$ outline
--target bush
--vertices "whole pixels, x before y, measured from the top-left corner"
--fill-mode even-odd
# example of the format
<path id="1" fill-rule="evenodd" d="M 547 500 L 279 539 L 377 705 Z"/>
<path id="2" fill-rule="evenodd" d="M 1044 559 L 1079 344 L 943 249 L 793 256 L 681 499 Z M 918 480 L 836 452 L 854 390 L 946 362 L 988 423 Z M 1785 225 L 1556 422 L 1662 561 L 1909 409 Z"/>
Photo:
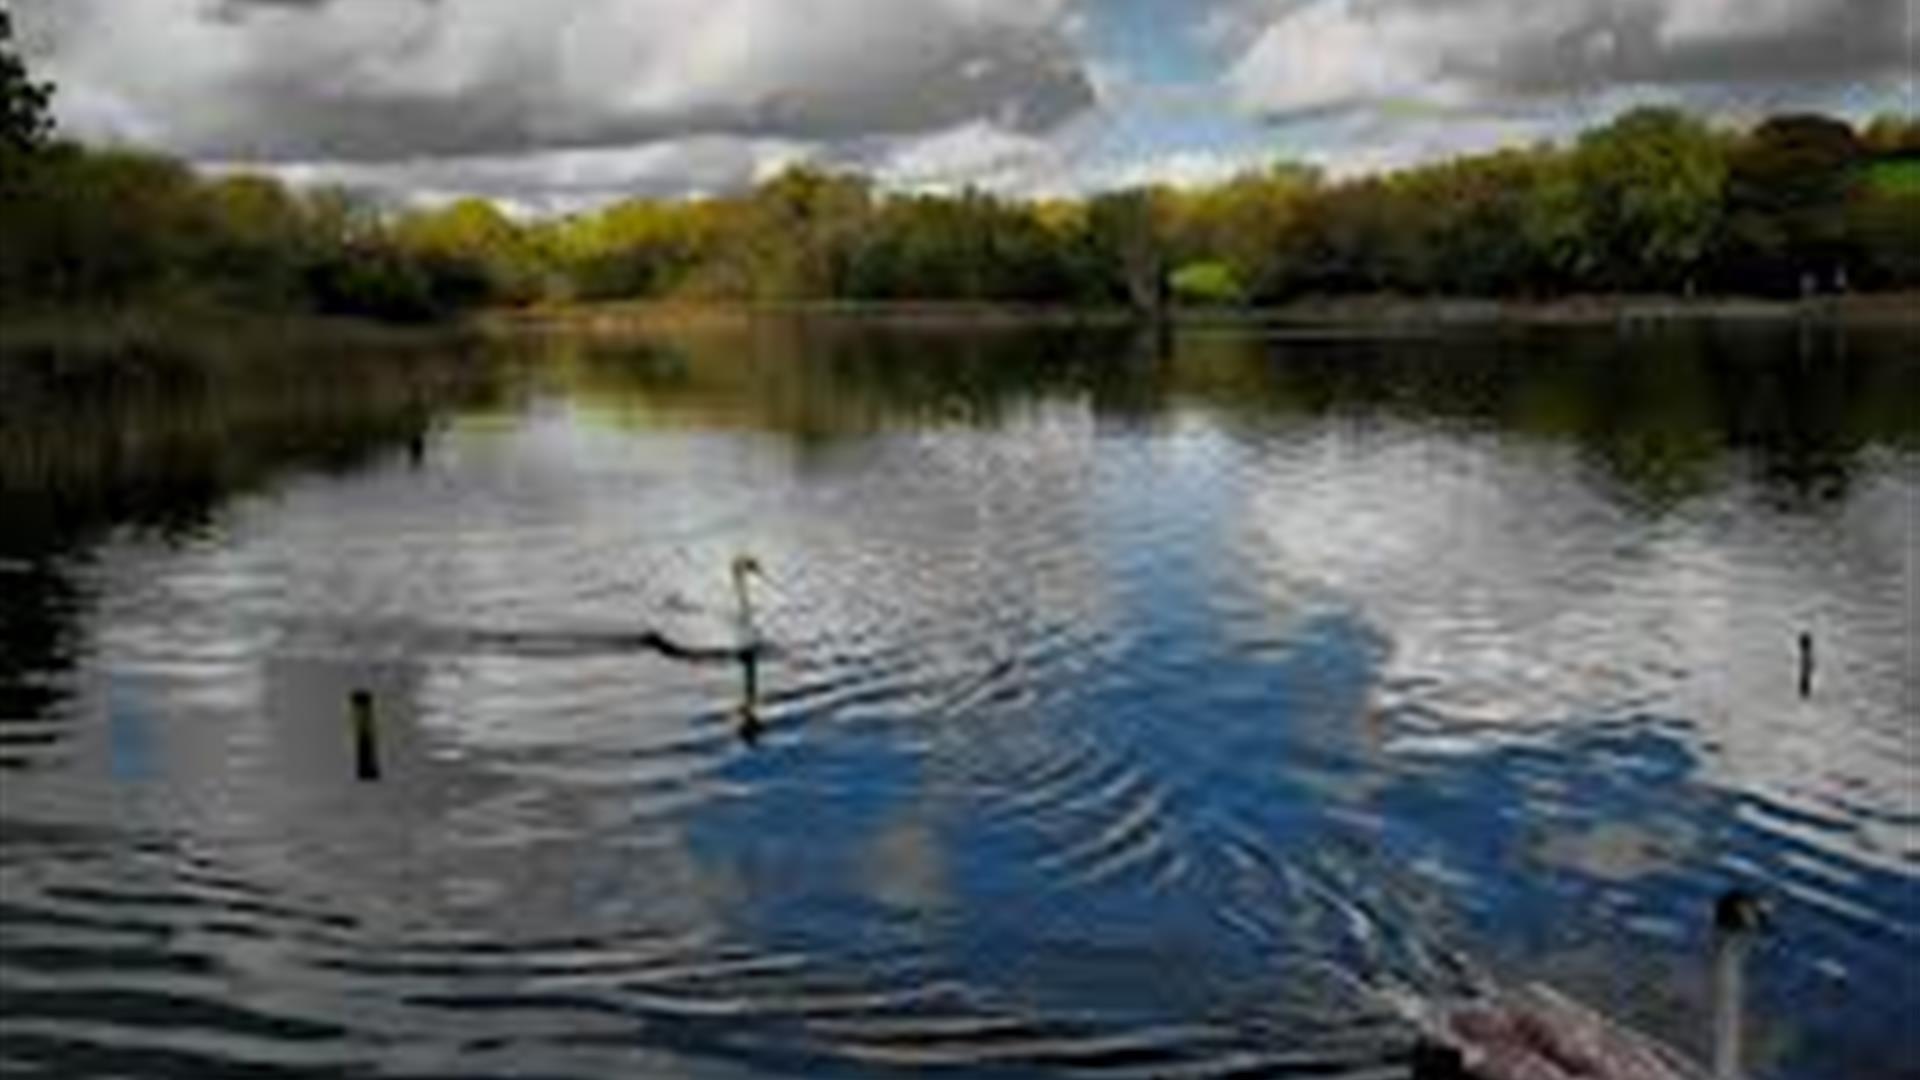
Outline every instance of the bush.
<path id="1" fill-rule="evenodd" d="M 1219 306 L 1239 304 L 1245 299 L 1245 290 L 1228 264 L 1220 261 L 1191 262 L 1177 269 L 1172 277 L 1171 284 L 1174 296 L 1181 303 Z"/>

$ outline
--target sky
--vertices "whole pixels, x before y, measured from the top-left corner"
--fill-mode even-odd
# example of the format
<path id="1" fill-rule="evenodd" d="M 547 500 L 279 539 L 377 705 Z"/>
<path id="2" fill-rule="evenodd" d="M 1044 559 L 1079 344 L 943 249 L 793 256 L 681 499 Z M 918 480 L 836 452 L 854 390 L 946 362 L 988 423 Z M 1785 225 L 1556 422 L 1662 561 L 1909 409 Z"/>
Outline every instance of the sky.
<path id="1" fill-rule="evenodd" d="M 268 170 L 294 182 L 341 183 L 410 201 L 478 194 L 536 213 L 572 210 L 629 195 L 676 196 L 734 190 L 798 161 L 865 172 L 891 188 L 941 190 L 973 185 L 1017 195 L 1068 194 L 1145 182 L 1200 183 L 1284 158 L 1347 174 L 1514 143 L 1563 138 L 1637 104 L 1678 104 L 1733 123 L 1772 111 L 1815 109 L 1851 116 L 1917 111 L 1913 73 L 1920 0 L 12 0 L 23 48 L 36 70 L 57 83 L 56 114 L 68 135 L 173 152 L 208 166 Z"/>

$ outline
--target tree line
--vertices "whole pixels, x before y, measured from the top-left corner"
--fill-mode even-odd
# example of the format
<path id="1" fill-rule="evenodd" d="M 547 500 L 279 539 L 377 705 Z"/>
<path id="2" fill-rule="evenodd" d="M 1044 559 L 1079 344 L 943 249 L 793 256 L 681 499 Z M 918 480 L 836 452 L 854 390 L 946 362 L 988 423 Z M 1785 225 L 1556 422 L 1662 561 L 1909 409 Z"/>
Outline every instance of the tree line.
<path id="1" fill-rule="evenodd" d="M 1723 130 L 1672 108 L 1638 108 L 1564 145 L 1536 144 L 1347 180 L 1284 162 L 1205 187 L 1147 187 L 1074 199 L 1014 199 L 972 189 L 950 194 L 885 193 L 864 177 L 798 166 L 741 193 L 678 200 L 632 199 L 573 216 L 520 221 L 478 198 L 429 209 L 393 210 L 340 189 L 294 190 L 261 175 L 200 176 L 183 163 L 149 153 L 82 147 L 53 137 L 48 88 L 34 81 L 7 46 L 5 11 L 0 17 L 0 306 L 76 306 L 185 301 L 402 319 L 427 319 L 482 305 L 659 298 L 766 301 L 948 300 L 1082 305 L 1267 305 L 1309 295 L 1367 294 L 1544 298 L 1590 292 L 1729 293 L 1777 296 L 1920 287 L 1920 119 L 1885 116 L 1861 127 L 1816 114 L 1774 116 L 1746 130 Z"/>

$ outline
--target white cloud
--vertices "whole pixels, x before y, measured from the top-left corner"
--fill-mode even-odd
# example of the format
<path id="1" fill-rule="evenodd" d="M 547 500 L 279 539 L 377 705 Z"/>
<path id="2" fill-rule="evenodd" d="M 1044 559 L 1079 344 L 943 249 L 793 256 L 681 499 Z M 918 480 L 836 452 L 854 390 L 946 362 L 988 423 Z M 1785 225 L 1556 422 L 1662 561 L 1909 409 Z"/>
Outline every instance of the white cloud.
<path id="1" fill-rule="evenodd" d="M 1674 0 L 1663 13 L 1659 26 L 1659 37 L 1663 42 L 1674 45 L 1713 43 L 1763 39 L 1804 29 L 1804 24 L 1812 19 L 1834 14 L 1825 5 L 1807 3 L 1802 0 Z"/>
<path id="2" fill-rule="evenodd" d="M 1240 104 L 1253 110 L 1283 113 L 1342 107 L 1414 94 L 1436 92 L 1446 49 L 1456 46 L 1466 29 L 1457 15 L 1416 10 L 1398 13 L 1377 13 L 1364 3 L 1337 0 L 1300 10 L 1267 26 L 1232 72 L 1231 80 Z"/>
<path id="3" fill-rule="evenodd" d="M 389 162 L 276 162 L 265 169 L 285 181 L 301 186 L 332 185 L 363 191 L 393 202 L 438 203 L 465 196 L 483 196 L 527 214 L 566 213 L 638 195 L 672 198 L 732 192 L 818 153 L 813 145 L 786 139 L 725 136 L 696 136 L 622 148 L 565 150 Z M 231 161 L 217 168 L 246 171 L 260 166 Z"/>
<path id="4" fill-rule="evenodd" d="M 1040 186 L 1048 179 L 1070 171 L 1070 155 L 1058 142 L 1009 130 L 988 123 L 974 122 L 892 146 L 876 164 L 875 175 L 883 184 L 900 189 L 924 191 L 950 191 L 969 186 L 1002 191 L 1028 191 Z"/>
<path id="5" fill-rule="evenodd" d="M 1269 148 L 1137 150 L 1130 154 L 1116 154 L 1103 137 L 1108 134 L 1097 118 L 1040 137 L 975 122 L 926 137 L 897 141 L 866 167 L 884 187 L 913 191 L 953 191 L 969 186 L 1013 197 L 1065 196 L 1159 184 L 1185 188 L 1215 182 L 1270 164 L 1275 155 Z"/>
<path id="6" fill-rule="evenodd" d="M 1093 171 L 1083 179 L 1083 190 L 1111 190 L 1153 185 L 1190 188 L 1213 184 L 1271 165 L 1277 156 L 1266 148 L 1247 148 L 1238 151 L 1203 149 L 1176 150 L 1113 163 Z"/>
<path id="7" fill-rule="evenodd" d="M 923 190 L 976 186 L 1016 194 L 1056 194 L 1150 182 L 1199 183 L 1279 155 L 1313 161 L 1341 174 L 1572 132 L 1643 100 L 1676 101 L 1715 114 L 1835 107 L 1852 114 L 1911 102 L 1912 0 L 1167 0 L 1160 25 L 1103 0 L 112 0 L 14 0 L 24 43 L 38 69 L 55 81 L 62 127 L 85 140 L 123 139 L 208 162 L 262 165 L 296 178 L 346 182 L 398 195 L 479 193 L 533 208 L 567 208 L 626 195 L 729 191 L 800 157 L 871 172 L 886 185 Z"/>
<path id="8" fill-rule="evenodd" d="M 45 69 L 90 106 L 62 117 L 83 136 L 136 134 L 198 157 L 384 159 L 413 155 L 469 155 L 538 147 L 610 146 L 702 134 L 820 138 L 933 130 L 980 117 L 1030 131 L 1050 126 L 1090 103 L 1092 94 L 1064 32 L 1066 0 L 808 0 L 653 0 L 647 4 L 607 0 L 337 0 L 210 7 L 202 0 L 30 0 L 19 13 L 45 55 Z"/>

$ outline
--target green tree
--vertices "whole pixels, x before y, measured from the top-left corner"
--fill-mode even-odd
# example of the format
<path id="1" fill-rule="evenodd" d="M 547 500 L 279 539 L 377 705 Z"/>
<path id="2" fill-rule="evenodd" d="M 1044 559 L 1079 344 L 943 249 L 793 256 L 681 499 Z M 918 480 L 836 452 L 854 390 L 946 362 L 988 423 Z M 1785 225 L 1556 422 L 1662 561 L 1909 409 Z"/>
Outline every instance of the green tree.
<path id="1" fill-rule="evenodd" d="M 41 148 L 52 134 L 52 122 L 50 110 L 51 87 L 34 79 L 12 46 L 13 32 L 10 12 L 0 7 L 0 153 L 25 153 Z"/>
<path id="2" fill-rule="evenodd" d="M 1303 206 L 1321 182 L 1317 171 L 1309 167 L 1281 162 L 1265 170 L 1243 173 L 1215 186 L 1187 193 L 1174 199 L 1173 244 L 1177 259 L 1184 265 L 1213 262 L 1222 264 L 1237 285 L 1234 291 L 1254 300 L 1277 298 L 1288 273 L 1284 260 L 1288 235 L 1296 226 Z"/>
<path id="3" fill-rule="evenodd" d="M 886 198 L 872 217 L 855 254 L 844 294 L 863 299 L 938 299 L 1042 302 L 1072 300 L 1076 286 L 1068 257 L 1078 233 L 1078 223 L 1051 222 L 1040 207 L 1015 203 L 972 190 L 953 196 L 914 195 Z"/>
<path id="4" fill-rule="evenodd" d="M 1157 316 L 1165 311 L 1168 299 L 1170 212 L 1165 193 L 1148 188 L 1139 188 L 1100 195 L 1091 200 L 1088 210 L 1088 240 L 1111 275 L 1114 285 L 1111 291 L 1140 313 Z"/>
<path id="5" fill-rule="evenodd" d="M 8 240 L 19 249 L 21 285 L 37 301 L 59 303 L 122 302 L 180 295 L 189 290 L 206 238 L 204 209 L 193 174 L 181 163 L 157 156 L 124 151 L 84 152 L 72 147 L 56 147 L 39 154 L 24 199 L 31 212 L 10 216 Z"/>
<path id="6" fill-rule="evenodd" d="M 1864 149 L 1877 156 L 1920 156 L 1920 117 L 1894 114 L 1882 114 L 1874 117 L 1860 135 L 1860 141 Z"/>
<path id="7" fill-rule="evenodd" d="M 1552 259 L 1543 255 L 1526 226 L 1530 215 L 1545 207 L 1536 193 L 1549 177 L 1550 154 L 1515 150 L 1460 159 L 1427 171 L 1432 179 L 1416 202 L 1429 210 L 1430 230 L 1424 262 L 1431 289 L 1448 293 L 1481 296 L 1526 294 L 1554 291 L 1549 275 Z M 1549 218 L 1537 223 L 1548 227 Z"/>
<path id="8" fill-rule="evenodd" d="M 749 197 L 748 212 L 742 221 L 754 297 L 765 299 L 822 299 L 844 294 L 871 207 L 870 186 L 864 179 L 796 165 L 757 187 Z"/>
<path id="9" fill-rule="evenodd" d="M 1523 290 L 1544 293 L 1564 293 L 1593 282 L 1603 257 L 1593 243 L 1572 155 L 1553 149 L 1534 151 L 1532 179 L 1514 223 L 1528 253 L 1528 274 Z"/>
<path id="10" fill-rule="evenodd" d="M 19 302 L 29 294 L 36 258 L 23 242 L 37 215 L 37 195 L 46 189 L 35 167 L 52 129 L 48 109 L 50 89 L 32 78 L 12 46 L 12 27 L 9 12 L 0 6 L 0 238 L 7 238 L 0 246 L 0 307 Z"/>
<path id="11" fill-rule="evenodd" d="M 206 221 L 196 274 L 216 283 L 229 300 L 248 305 L 298 306 L 304 286 L 305 273 L 317 241 L 306 208 L 280 183 L 268 177 L 241 175 L 216 180 L 204 186 L 201 193 Z"/>
<path id="12" fill-rule="evenodd" d="M 1721 143 L 1703 124 L 1674 109 L 1643 108 L 1627 112 L 1607 126 L 1580 138 L 1573 164 L 1581 195 L 1588 240 L 1603 262 L 1602 283 L 1613 288 L 1672 288 L 1690 280 L 1700 267 L 1718 227 L 1728 169 Z"/>
<path id="13" fill-rule="evenodd" d="M 527 303 L 539 297 L 545 274 L 537 249 L 527 233 L 488 199 L 464 198 L 439 209 L 406 216 L 396 225 L 395 238 L 418 259 L 444 300 L 452 306 L 467 306 L 492 301 Z"/>
<path id="14" fill-rule="evenodd" d="M 1421 204 L 1425 194 L 1411 176 L 1366 178 L 1321 190 L 1304 208 L 1290 244 L 1291 291 L 1338 293 L 1343 292 L 1422 291 L 1430 285 L 1434 274 L 1428 237 L 1430 208 Z"/>
<path id="15" fill-rule="evenodd" d="M 1174 297 L 1183 303 L 1206 305 L 1237 305 L 1244 301 L 1247 291 L 1230 264 L 1223 261 L 1199 261 L 1184 264 L 1171 275 L 1170 286 Z"/>
<path id="16" fill-rule="evenodd" d="M 718 246 L 720 217 L 709 199 L 675 203 L 633 198 L 547 227 L 545 241 L 567 279 L 573 296 L 587 300 L 607 300 L 666 295 L 678 291 L 703 262 L 713 257 Z"/>
<path id="17" fill-rule="evenodd" d="M 1718 135 L 1675 110 L 1637 109 L 1565 148 L 1535 145 L 1334 183 L 1298 166 L 1278 165 L 1200 189 L 1142 188 L 1081 198 L 1026 202 L 971 189 L 952 194 L 877 194 L 863 177 L 795 167 L 743 193 L 683 201 L 634 199 L 562 220 L 519 222 L 485 199 L 400 215 L 343 190 L 301 194 L 263 177 L 205 178 L 169 158 L 53 142 L 47 137 L 46 94 L 7 47 L 11 28 L 0 19 L 0 82 L 8 133 L 0 143 L 0 303 L 84 305 L 193 301 L 405 319 L 434 318 L 466 307 L 558 296 L 598 299 L 678 295 L 728 299 L 931 299 L 1122 304 L 1158 316 L 1173 295 L 1190 303 L 1262 303 L 1312 291 L 1535 296 L 1579 289 L 1678 288 L 1711 271 L 1718 285 L 1744 290 L 1791 292 L 1805 274 L 1873 289 L 1920 285 L 1920 146 L 1912 119 L 1880 118 L 1858 137 L 1847 124 L 1819 116 L 1777 116 L 1744 135 Z"/>
<path id="18" fill-rule="evenodd" d="M 1739 142 L 1734 154 L 1727 201 L 1727 229 L 1722 239 L 1720 265 L 1723 278 L 1736 288 L 1784 294 L 1799 291 L 1804 280 L 1826 286 L 1847 261 L 1847 203 L 1864 157 L 1860 143 L 1849 125 L 1820 115 L 1791 115 L 1767 119 Z"/>

